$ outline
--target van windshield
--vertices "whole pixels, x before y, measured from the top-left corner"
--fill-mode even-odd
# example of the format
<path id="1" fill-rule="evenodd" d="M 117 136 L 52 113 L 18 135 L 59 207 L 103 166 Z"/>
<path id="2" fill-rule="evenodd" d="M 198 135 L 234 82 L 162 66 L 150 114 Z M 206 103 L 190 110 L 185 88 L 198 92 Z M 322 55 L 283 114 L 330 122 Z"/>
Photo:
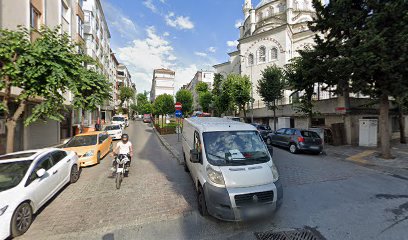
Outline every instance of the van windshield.
<path id="1" fill-rule="evenodd" d="M 207 159 L 212 165 L 221 166 L 227 166 L 231 165 L 235 166 L 240 165 L 249 165 L 268 162 L 270 160 L 268 151 L 258 132 L 254 131 L 229 131 L 227 132 L 209 132 L 203 133 L 203 138 Z"/>
<path id="2" fill-rule="evenodd" d="M 124 122 L 125 121 L 124 117 L 114 117 L 113 116 L 112 121 Z"/>

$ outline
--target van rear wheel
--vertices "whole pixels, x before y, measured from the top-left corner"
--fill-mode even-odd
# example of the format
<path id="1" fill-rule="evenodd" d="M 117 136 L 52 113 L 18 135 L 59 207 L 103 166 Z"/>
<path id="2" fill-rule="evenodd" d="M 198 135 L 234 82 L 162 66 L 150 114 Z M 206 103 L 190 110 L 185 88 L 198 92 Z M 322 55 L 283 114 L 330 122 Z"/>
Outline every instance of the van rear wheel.
<path id="1" fill-rule="evenodd" d="M 204 217 L 209 215 L 207 210 L 205 196 L 203 188 L 200 186 L 199 185 L 197 197 L 198 205 L 198 209 L 200 213 L 200 215 Z"/>

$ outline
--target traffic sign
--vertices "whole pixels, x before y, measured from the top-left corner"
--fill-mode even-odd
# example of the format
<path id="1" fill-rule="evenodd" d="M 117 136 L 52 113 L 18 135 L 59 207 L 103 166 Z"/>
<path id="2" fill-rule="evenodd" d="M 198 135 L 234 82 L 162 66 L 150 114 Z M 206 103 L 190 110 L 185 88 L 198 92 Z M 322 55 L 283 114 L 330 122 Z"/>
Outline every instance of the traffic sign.
<path id="1" fill-rule="evenodd" d="M 181 118 L 182 116 L 182 111 L 181 110 L 177 110 L 175 111 L 175 115 L 177 118 Z"/>
<path id="2" fill-rule="evenodd" d="M 182 104 L 179 102 L 178 101 L 175 105 L 175 109 L 177 110 L 181 110 L 182 108 Z"/>

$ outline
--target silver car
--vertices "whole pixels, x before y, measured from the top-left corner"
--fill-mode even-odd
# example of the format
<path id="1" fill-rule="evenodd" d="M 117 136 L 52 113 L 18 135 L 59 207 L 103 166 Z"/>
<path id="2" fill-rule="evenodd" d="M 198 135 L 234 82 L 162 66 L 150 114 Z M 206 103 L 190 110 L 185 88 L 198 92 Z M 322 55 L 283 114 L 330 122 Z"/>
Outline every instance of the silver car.
<path id="1" fill-rule="evenodd" d="M 319 135 L 315 132 L 307 130 L 298 129 L 292 128 L 282 128 L 268 135 L 266 140 L 267 144 L 280 146 L 289 148 L 289 151 L 294 154 L 300 151 L 309 152 L 316 154 L 320 154 L 323 149 L 323 142 Z"/>

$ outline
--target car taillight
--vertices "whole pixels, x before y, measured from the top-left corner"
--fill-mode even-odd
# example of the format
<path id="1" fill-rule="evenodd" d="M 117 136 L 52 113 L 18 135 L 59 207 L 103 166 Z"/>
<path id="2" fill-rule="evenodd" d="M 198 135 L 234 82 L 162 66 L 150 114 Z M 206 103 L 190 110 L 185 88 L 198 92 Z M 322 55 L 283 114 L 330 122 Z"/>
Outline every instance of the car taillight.
<path id="1" fill-rule="evenodd" d="M 300 143 L 301 142 L 305 142 L 305 139 L 302 137 L 298 137 L 298 142 Z"/>

